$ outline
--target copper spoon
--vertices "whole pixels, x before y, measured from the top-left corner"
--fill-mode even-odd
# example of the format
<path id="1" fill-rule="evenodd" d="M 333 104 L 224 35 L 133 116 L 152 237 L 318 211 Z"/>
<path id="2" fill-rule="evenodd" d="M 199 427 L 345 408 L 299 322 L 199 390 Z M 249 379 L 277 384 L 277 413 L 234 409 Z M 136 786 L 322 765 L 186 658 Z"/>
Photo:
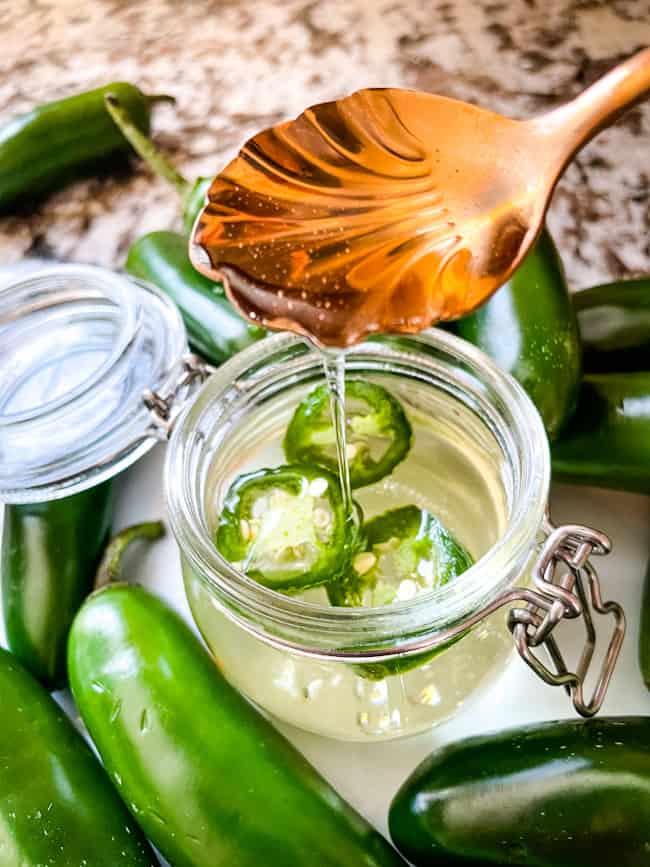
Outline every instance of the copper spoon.
<path id="1" fill-rule="evenodd" d="M 571 102 L 526 122 L 509 119 L 465 103 L 427 93 L 394 89 L 364 89 L 340 100 L 311 107 L 297 118 L 256 134 L 211 184 L 207 204 L 195 225 L 189 249 L 194 265 L 210 277 L 224 279 L 229 296 L 242 313 L 257 323 L 307 334 L 323 345 L 347 346 L 374 332 L 416 332 L 435 322 L 463 316 L 489 297 L 514 271 L 539 233 L 553 188 L 572 156 L 594 135 L 650 90 L 650 49 L 645 49 L 615 68 Z"/>

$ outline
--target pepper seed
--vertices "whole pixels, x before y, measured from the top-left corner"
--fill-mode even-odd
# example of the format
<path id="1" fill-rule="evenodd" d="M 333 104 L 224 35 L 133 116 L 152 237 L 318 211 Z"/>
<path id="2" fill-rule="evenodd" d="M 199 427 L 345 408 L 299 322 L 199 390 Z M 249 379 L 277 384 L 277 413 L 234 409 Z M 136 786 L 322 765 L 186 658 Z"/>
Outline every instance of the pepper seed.
<path id="1" fill-rule="evenodd" d="M 324 529 L 329 526 L 331 522 L 329 513 L 325 509 L 321 507 L 316 507 L 313 512 L 313 522 L 315 527 L 319 529 Z"/>
<path id="2" fill-rule="evenodd" d="M 356 572 L 360 575 L 364 574 L 374 567 L 377 561 L 377 557 L 371 552 L 364 552 L 357 555 L 353 560 L 352 565 Z"/>

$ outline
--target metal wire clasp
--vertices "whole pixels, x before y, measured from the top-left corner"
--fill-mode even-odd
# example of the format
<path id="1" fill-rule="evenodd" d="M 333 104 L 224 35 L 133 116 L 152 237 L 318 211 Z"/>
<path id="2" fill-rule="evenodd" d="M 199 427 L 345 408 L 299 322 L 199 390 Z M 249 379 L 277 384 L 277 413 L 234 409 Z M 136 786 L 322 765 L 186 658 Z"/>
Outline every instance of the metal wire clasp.
<path id="1" fill-rule="evenodd" d="M 167 438 L 186 397 L 189 389 L 195 384 L 204 382 L 216 369 L 194 354 L 186 354 L 180 360 L 178 366 L 178 375 L 171 385 L 163 393 L 147 389 L 142 393 L 143 401 L 151 414 L 153 427 L 160 435 L 163 440 Z"/>
<path id="2" fill-rule="evenodd" d="M 623 641 L 626 625 L 623 609 L 614 601 L 603 602 L 598 574 L 588 559 L 593 555 L 606 555 L 611 549 L 610 539 L 599 531 L 579 525 L 553 526 L 547 518 L 547 536 L 534 567 L 532 577 L 536 589 L 528 594 L 525 608 L 512 608 L 509 614 L 508 624 L 520 656 L 547 684 L 564 686 L 577 712 L 586 717 L 595 715 L 602 705 Z M 586 630 L 585 642 L 575 672 L 568 669 L 553 633 L 554 629 L 563 619 L 581 618 Z M 586 702 L 584 696 L 585 681 L 592 662 L 596 640 L 596 633 L 592 615 L 594 611 L 602 615 L 614 615 L 614 628 L 590 700 Z M 534 654 L 533 648 L 545 645 L 555 668 L 554 672 Z"/>

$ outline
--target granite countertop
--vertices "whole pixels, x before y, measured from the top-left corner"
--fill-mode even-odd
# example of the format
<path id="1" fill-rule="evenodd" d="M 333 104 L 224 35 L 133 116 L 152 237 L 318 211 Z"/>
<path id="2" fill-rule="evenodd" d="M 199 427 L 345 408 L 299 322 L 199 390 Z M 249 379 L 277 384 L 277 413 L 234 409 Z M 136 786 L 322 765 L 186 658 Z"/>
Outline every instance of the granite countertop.
<path id="1" fill-rule="evenodd" d="M 527 117 L 574 95 L 626 55 L 650 43 L 650 3 L 640 0 L 357 0 L 141 0 L 19 0 L 0 2 L 0 123 L 38 103 L 117 79 L 136 81 L 144 90 L 173 93 L 178 105 L 159 107 L 154 122 L 156 139 L 188 176 L 216 173 L 255 130 L 300 112 L 309 103 L 335 98 L 360 87 L 387 85 L 419 88 L 469 100 L 511 116 Z M 570 167 L 554 195 L 549 221 L 564 257 L 573 287 L 650 271 L 650 218 L 648 152 L 650 144 L 650 103 L 633 110 L 583 151 Z M 145 232 L 179 224 L 177 195 L 134 160 L 132 171 L 79 183 L 46 200 L 33 212 L 0 219 L 0 265 L 34 255 L 110 265 L 121 265 L 130 242 Z"/>

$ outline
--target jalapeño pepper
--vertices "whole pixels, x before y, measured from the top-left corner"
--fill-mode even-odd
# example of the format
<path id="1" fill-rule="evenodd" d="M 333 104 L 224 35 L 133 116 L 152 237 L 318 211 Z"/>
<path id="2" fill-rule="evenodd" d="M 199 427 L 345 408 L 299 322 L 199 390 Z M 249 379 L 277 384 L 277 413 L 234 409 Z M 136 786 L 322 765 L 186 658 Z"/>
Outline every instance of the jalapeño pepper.
<path id="1" fill-rule="evenodd" d="M 573 301 L 577 314 L 583 350 L 584 367 L 587 372 L 601 373 L 650 370 L 650 277 L 596 286 L 574 293 Z"/>
<path id="2" fill-rule="evenodd" d="M 277 590 L 296 591 L 323 584 L 335 578 L 347 567 L 351 546 L 354 540 L 354 522 L 348 521 L 337 476 L 323 468 L 295 464 L 270 470 L 266 469 L 239 476 L 228 491 L 220 518 L 216 541 L 220 553 L 256 581 Z"/>
<path id="3" fill-rule="evenodd" d="M 151 106 L 160 100 L 171 101 L 169 96 L 148 96 L 129 83 L 115 82 L 97 89 L 43 105 L 11 121 L 0 130 L 0 213 L 18 202 L 53 192 L 71 181 L 94 174 L 101 165 L 119 155 L 129 155 L 130 146 L 107 112 L 104 101 L 105 95 L 110 92 L 116 96 L 128 111 L 134 126 L 141 134 L 149 134 Z"/>
<path id="4" fill-rule="evenodd" d="M 407 867 L 401 858 L 377 832 L 339 796 L 291 744 L 226 681 L 196 637 L 172 610 L 141 587 L 114 583 L 93 594 L 82 607 L 72 627 L 69 645 L 69 663 L 71 688 L 83 720 L 116 787 L 146 834 L 174 867 L 257 867 L 261 864 L 306 867 Z"/>
<path id="5" fill-rule="evenodd" d="M 515 377 L 526 390 L 538 409 L 550 439 L 556 438 L 574 410 L 581 374 L 581 353 L 576 317 L 568 291 L 560 258 L 550 235 L 544 230 L 536 243 L 512 277 L 479 310 L 455 323 L 458 334 L 477 346 L 491 356 L 501 368 Z"/>
<path id="6" fill-rule="evenodd" d="M 410 776 L 395 797 L 390 808 L 389 823 L 392 840 L 415 867 L 500 867 L 504 865 L 532 865 L 536 867 L 639 867 L 648 863 L 648 828 L 650 821 L 650 719 L 641 716 L 548 722 L 473 738 L 453 744 L 433 754 Z"/>
<path id="7" fill-rule="evenodd" d="M 187 180 L 157 149 L 151 140 L 135 121 L 128 107 L 117 93 L 106 93 L 106 107 L 117 126 L 136 152 L 158 176 L 162 177 L 175 187 L 181 199 L 184 229 L 189 235 L 198 215 L 205 205 L 207 192 L 212 182 L 212 178 L 200 177 L 193 183 Z"/>
<path id="8" fill-rule="evenodd" d="M 470 555 L 428 511 L 414 506 L 407 506 L 387 511 L 364 524 L 362 534 L 366 541 L 366 550 L 354 556 L 349 573 L 341 579 L 328 585 L 328 595 L 333 605 L 379 606 L 409 599 L 420 593 L 443 585 L 470 567 L 473 561 Z"/>
<path id="9" fill-rule="evenodd" d="M 0 564 L 4 621 L 8 646 L 20 661 L 47 687 L 53 689 L 63 686 L 66 680 L 66 644 L 69 627 L 78 608 L 92 588 L 95 571 L 110 532 L 113 509 L 113 486 L 110 480 L 92 488 L 59 500 L 32 504 L 7 504 L 5 510 Z"/>
<path id="10" fill-rule="evenodd" d="M 166 231 L 157 231 L 142 237 L 130 247 L 125 267 L 129 273 L 158 287 L 173 300 L 179 309 L 186 327 L 190 345 L 208 361 L 217 365 L 265 335 L 265 330 L 247 323 L 234 309 L 226 297 L 222 284 L 209 280 L 194 269 L 189 259 L 186 239 L 177 233 Z"/>
<path id="11" fill-rule="evenodd" d="M 569 425 L 551 449 L 553 476 L 554 480 L 650 494 L 650 373 L 635 373 L 590 374 L 585 377 L 581 386 L 576 410 Z"/>
<path id="12" fill-rule="evenodd" d="M 103 769 L 81 736 L 56 702 L 7 651 L 0 649 L 0 694 L 2 698 L 2 716 L 0 727 L 0 867 L 82 867 L 154 867 L 158 862 L 139 829 L 124 806 Z"/>
<path id="13" fill-rule="evenodd" d="M 356 488 L 371 484 L 385 477 L 406 457 L 411 445 L 412 429 L 401 403 L 381 386 L 369 382 L 351 379 L 346 381 L 345 391 L 347 438 L 347 456 L 352 487 Z M 325 384 L 311 391 L 298 406 L 288 426 L 284 440 L 284 450 L 287 461 L 316 464 L 337 472 L 336 441 L 330 414 L 330 391 Z"/>

